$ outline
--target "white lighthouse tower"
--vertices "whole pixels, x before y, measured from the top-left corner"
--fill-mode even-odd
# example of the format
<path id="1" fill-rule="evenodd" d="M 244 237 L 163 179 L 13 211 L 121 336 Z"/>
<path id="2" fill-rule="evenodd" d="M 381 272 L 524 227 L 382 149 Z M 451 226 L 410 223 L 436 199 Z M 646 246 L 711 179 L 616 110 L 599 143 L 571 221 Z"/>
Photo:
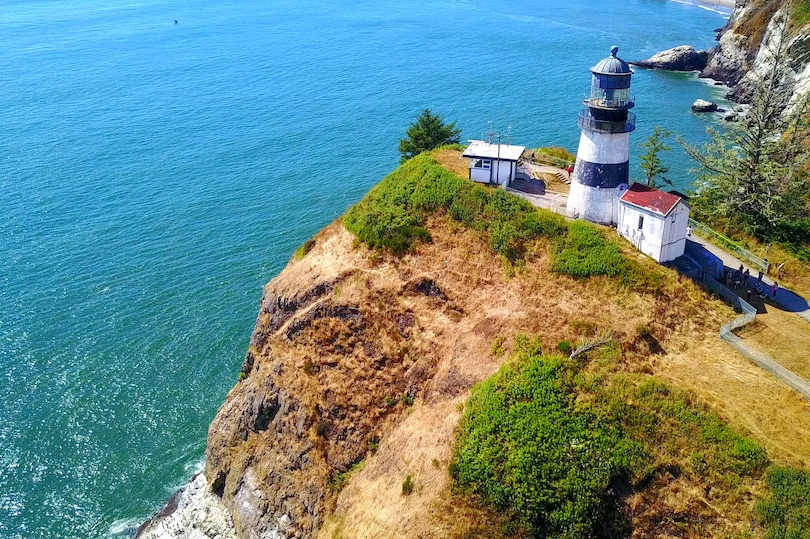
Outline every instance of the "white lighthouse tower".
<path id="1" fill-rule="evenodd" d="M 610 50 L 610 56 L 591 68 L 592 78 L 590 97 L 583 102 L 587 106 L 579 112 L 578 124 L 582 131 L 567 206 L 568 214 L 594 222 L 608 225 L 617 223 L 618 213 L 618 199 L 627 188 L 629 175 L 629 135 L 635 128 L 635 115 L 628 110 L 635 106 L 630 91 L 631 79 L 633 72 L 626 62 L 617 57 L 618 47 L 614 46 Z"/>

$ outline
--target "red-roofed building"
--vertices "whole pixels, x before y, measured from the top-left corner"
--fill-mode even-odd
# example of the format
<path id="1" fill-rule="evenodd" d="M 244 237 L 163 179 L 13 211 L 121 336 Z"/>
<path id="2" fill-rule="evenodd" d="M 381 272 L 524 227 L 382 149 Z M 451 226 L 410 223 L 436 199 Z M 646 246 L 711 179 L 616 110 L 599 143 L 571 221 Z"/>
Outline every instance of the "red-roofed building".
<path id="1" fill-rule="evenodd" d="M 670 261 L 682 255 L 685 251 L 688 222 L 690 209 L 683 197 L 655 189 L 639 183 L 633 183 L 622 195 L 619 200 L 618 230 L 620 235 L 626 238 L 638 249 L 660 263 Z"/>

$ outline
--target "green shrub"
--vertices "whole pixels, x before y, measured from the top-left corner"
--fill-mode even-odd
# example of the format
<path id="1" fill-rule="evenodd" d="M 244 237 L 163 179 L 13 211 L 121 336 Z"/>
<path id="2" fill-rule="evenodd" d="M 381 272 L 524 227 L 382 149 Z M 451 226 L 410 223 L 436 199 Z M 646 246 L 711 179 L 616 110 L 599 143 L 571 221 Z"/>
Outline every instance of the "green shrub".
<path id="1" fill-rule="evenodd" d="M 619 275 L 627 270 L 627 264 L 617 244 L 606 239 L 598 227 L 592 224 L 582 221 L 575 221 L 570 223 L 567 236 L 559 242 L 552 266 L 554 271 L 574 277 L 586 277 L 598 275 L 615 276 Z"/>
<path id="2" fill-rule="evenodd" d="M 406 393 L 404 394 L 403 394 L 401 399 L 404 405 L 408 406 L 412 406 L 414 402 L 414 400 L 412 396 Z"/>
<path id="3" fill-rule="evenodd" d="M 413 492 L 414 486 L 412 477 L 409 473 L 402 485 L 402 495 L 408 496 Z"/>
<path id="4" fill-rule="evenodd" d="M 622 523 L 624 519 L 606 499 L 605 493 L 612 479 L 628 474 L 643 452 L 640 445 L 627 439 L 611 424 L 586 410 L 576 406 L 568 364 L 560 358 L 528 353 L 524 348 L 518 360 L 505 366 L 491 378 L 475 386 L 460 424 L 458 440 L 451 473 L 462 489 L 478 495 L 501 511 L 511 513 L 537 537 L 581 538 L 596 537 L 608 523 Z"/>
<path id="5" fill-rule="evenodd" d="M 561 352 L 565 354 L 569 354 L 572 350 L 572 346 L 570 342 L 565 340 L 561 341 L 559 341 L 556 348 L 559 352 Z"/>
<path id="6" fill-rule="evenodd" d="M 395 406 L 397 403 L 397 399 L 394 399 L 396 398 L 390 396 L 386 396 L 385 399 L 385 405 L 390 408 L 391 407 Z"/>
<path id="7" fill-rule="evenodd" d="M 310 238 L 296 250 L 293 257 L 297 260 L 303 259 L 303 257 L 307 255 L 315 246 L 316 242 L 313 238 Z"/>
<path id="8" fill-rule="evenodd" d="M 350 479 L 351 475 L 362 470 L 366 461 L 360 461 L 352 466 L 349 470 L 342 472 L 337 472 L 332 475 L 327 482 L 329 487 L 333 492 L 338 493 L 343 489 Z"/>
<path id="9" fill-rule="evenodd" d="M 766 481 L 772 493 L 771 499 L 757 503 L 757 511 L 767 530 L 766 539 L 810 539 L 810 472 L 779 467 L 772 467 L 766 475 Z"/>
<path id="10" fill-rule="evenodd" d="M 528 201 L 499 189 L 493 190 L 473 183 L 446 170 L 430 154 L 420 154 L 399 167 L 385 178 L 345 215 L 344 224 L 358 239 L 373 249 L 386 249 L 397 256 L 412 251 L 419 242 L 428 242 L 432 240 L 425 226 L 428 217 L 438 211 L 447 211 L 450 217 L 467 227 L 482 233 L 492 251 L 503 256 L 511 264 L 524 258 L 531 243 L 540 238 L 552 239 L 556 245 L 552 267 L 556 272 L 576 277 L 587 277 L 597 275 L 620 276 L 626 284 L 653 283 L 652 277 L 642 275 L 636 266 L 623 256 L 616 242 L 605 238 L 599 228 L 591 224 L 579 221 L 568 224 L 561 215 L 533 207 Z"/>
<path id="11" fill-rule="evenodd" d="M 597 358 L 584 363 L 543 354 L 540 341 L 521 335 L 515 337 L 515 356 L 492 377 L 474 387 L 461 418 L 450 471 L 458 487 L 477 496 L 530 530 L 536 538 L 586 538 L 626 535 L 628 527 L 626 517 L 607 493 L 616 481 L 632 484 L 633 489 L 658 488 L 652 480 L 659 474 L 682 466 L 698 484 L 724 484 L 729 490 L 744 485 L 743 477 L 759 477 L 769 463 L 763 448 L 731 430 L 719 417 L 691 394 L 674 390 L 649 376 L 610 371 L 609 366 L 600 366 Z M 801 505 L 791 513 L 795 522 L 802 510 Z M 729 493 L 730 498 L 745 495 Z"/>

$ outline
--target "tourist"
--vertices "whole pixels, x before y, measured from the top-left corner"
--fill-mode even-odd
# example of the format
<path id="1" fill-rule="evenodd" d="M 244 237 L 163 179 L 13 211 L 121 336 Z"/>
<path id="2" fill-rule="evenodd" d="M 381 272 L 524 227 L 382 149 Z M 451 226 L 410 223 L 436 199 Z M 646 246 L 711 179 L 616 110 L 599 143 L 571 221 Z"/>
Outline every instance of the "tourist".
<path id="1" fill-rule="evenodd" d="M 774 283 L 772 287 L 772 297 L 775 298 L 777 292 L 778 286 L 778 284 L 775 280 Z"/>
<path id="2" fill-rule="evenodd" d="M 743 282 L 745 286 L 747 286 L 749 281 L 750 276 L 750 272 L 748 268 L 746 268 L 743 274 Z"/>
<path id="3" fill-rule="evenodd" d="M 693 230 L 691 226 L 687 226 L 686 231 L 687 236 L 690 237 L 692 236 L 692 232 Z"/>
<path id="4" fill-rule="evenodd" d="M 747 291 L 747 300 L 750 304 L 752 294 L 752 290 L 749 288 Z"/>
<path id="5" fill-rule="evenodd" d="M 758 280 L 761 284 L 764 274 L 762 270 L 759 270 L 758 275 Z"/>

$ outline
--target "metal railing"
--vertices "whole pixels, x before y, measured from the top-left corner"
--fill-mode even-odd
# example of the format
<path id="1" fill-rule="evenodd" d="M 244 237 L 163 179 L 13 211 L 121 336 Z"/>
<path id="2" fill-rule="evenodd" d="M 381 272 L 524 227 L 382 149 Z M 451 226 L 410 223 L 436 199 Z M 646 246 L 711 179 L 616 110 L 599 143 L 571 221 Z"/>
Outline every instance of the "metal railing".
<path id="1" fill-rule="evenodd" d="M 586 129 L 606 133 L 624 133 L 634 131 L 636 123 L 636 114 L 628 112 L 628 116 L 626 121 L 614 121 L 598 120 L 592 117 L 587 109 L 579 111 L 578 122 L 578 126 L 582 129 Z"/>
<path id="2" fill-rule="evenodd" d="M 584 101 L 588 105 L 596 108 L 617 109 L 632 108 L 635 103 L 635 96 L 607 98 L 602 92 L 596 92 L 591 94 L 590 98 Z"/>
<path id="3" fill-rule="evenodd" d="M 721 326 L 720 338 L 742 353 L 747 358 L 808 399 L 810 399 L 810 383 L 767 356 L 748 345 L 734 332 L 755 320 L 757 311 L 754 307 L 717 281 L 704 273 L 702 281 L 704 285 L 732 304 L 741 315 Z"/>
<path id="4" fill-rule="evenodd" d="M 729 238 L 698 222 L 690 218 L 689 223 L 695 233 L 709 240 L 714 244 L 717 245 L 735 256 L 767 274 L 770 266 L 769 262 L 757 256 Z"/>

